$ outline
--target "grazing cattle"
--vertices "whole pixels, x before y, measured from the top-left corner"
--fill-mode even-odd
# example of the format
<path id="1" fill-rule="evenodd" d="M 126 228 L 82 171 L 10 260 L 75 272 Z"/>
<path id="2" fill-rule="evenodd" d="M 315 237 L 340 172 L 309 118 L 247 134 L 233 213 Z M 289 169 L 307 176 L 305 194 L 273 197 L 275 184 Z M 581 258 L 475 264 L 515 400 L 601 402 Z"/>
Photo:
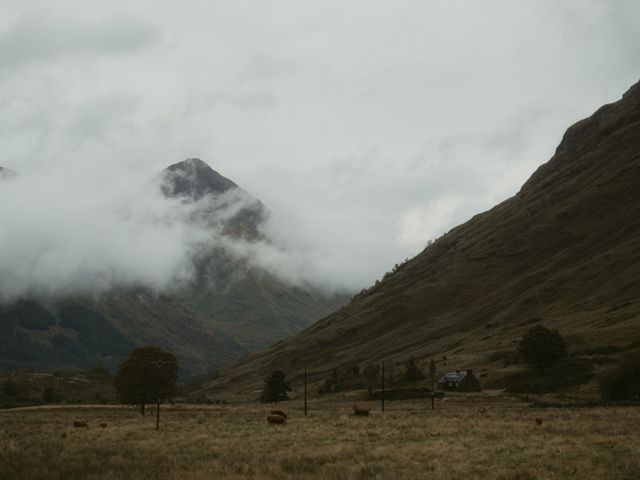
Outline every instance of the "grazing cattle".
<path id="1" fill-rule="evenodd" d="M 480 407 L 477 412 L 478 415 L 486 415 L 487 413 L 487 409 L 483 407 Z"/>
<path id="2" fill-rule="evenodd" d="M 543 422 L 543 419 L 541 418 L 536 418 L 535 421 L 536 425 L 541 426 Z"/>
<path id="3" fill-rule="evenodd" d="M 83 421 L 74 421 L 73 423 L 75 428 L 86 428 L 89 426 Z"/>
<path id="4" fill-rule="evenodd" d="M 271 410 L 270 414 L 275 415 L 279 415 L 285 418 L 288 418 L 286 414 L 281 410 Z"/>
<path id="5" fill-rule="evenodd" d="M 101 423 L 99 426 L 102 428 L 106 428 L 107 426 L 107 424 L 105 423 Z"/>
<path id="6" fill-rule="evenodd" d="M 369 414 L 369 410 L 365 409 L 362 409 L 355 405 L 354 404 L 353 410 L 354 408 L 354 415 L 359 416 L 368 416 Z"/>
<path id="7" fill-rule="evenodd" d="M 284 417 L 280 415 L 276 415 L 270 414 L 267 418 L 267 423 L 270 425 L 280 424 L 282 425 L 287 424 L 287 419 Z"/>

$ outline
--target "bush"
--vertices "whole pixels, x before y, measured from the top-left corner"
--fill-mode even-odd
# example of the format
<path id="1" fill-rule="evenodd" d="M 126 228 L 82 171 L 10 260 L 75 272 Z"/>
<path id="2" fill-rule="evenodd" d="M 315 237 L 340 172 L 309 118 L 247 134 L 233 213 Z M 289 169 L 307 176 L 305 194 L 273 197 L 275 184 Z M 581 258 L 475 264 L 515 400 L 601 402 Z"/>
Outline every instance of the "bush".
<path id="1" fill-rule="evenodd" d="M 609 370 L 600 377 L 600 390 L 602 398 L 609 401 L 640 400 L 640 354 L 636 353 L 625 356 L 620 364 L 615 368 Z"/>
<path id="2" fill-rule="evenodd" d="M 563 339 L 558 331 L 549 329 L 543 326 L 535 326 L 528 330 L 522 338 L 518 347 L 518 356 L 526 363 L 532 365 L 543 363 L 553 362 L 567 356 L 567 350 Z"/>
<path id="3" fill-rule="evenodd" d="M 406 369 L 404 377 L 407 381 L 412 382 L 418 381 L 424 379 L 424 375 L 420 368 L 417 365 L 416 361 L 414 357 L 410 357 L 408 361 L 407 361 L 405 365 Z"/>
<path id="4" fill-rule="evenodd" d="M 4 382 L 2 386 L 2 390 L 5 395 L 13 397 L 18 395 L 20 393 L 18 385 L 14 382 L 10 380 L 8 380 Z"/>
<path id="5" fill-rule="evenodd" d="M 260 397 L 260 401 L 263 403 L 276 403 L 280 401 L 289 400 L 288 393 L 291 389 L 290 384 L 286 379 L 285 373 L 281 371 L 274 371 L 265 379 L 265 383 L 263 391 Z"/>
<path id="6" fill-rule="evenodd" d="M 43 391 L 42 399 L 44 403 L 54 403 L 58 401 L 58 397 L 53 387 L 49 386 Z"/>
<path id="7" fill-rule="evenodd" d="M 592 376 L 593 365 L 591 361 L 584 359 L 566 359 L 550 364 L 541 364 L 529 367 L 526 370 L 509 375 L 506 379 L 507 391 L 514 393 L 543 393 L 556 392 L 571 386 L 579 385 L 588 382 Z"/>

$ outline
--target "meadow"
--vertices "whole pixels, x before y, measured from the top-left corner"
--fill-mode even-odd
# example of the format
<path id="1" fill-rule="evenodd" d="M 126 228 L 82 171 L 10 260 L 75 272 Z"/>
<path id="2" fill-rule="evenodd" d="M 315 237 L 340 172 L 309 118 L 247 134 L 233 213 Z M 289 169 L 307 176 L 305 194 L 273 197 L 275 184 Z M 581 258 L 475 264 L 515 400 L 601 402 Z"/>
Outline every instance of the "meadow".
<path id="1" fill-rule="evenodd" d="M 613 407 L 538 409 L 513 399 L 476 396 L 472 399 L 461 397 L 439 402 L 434 412 L 427 402 L 389 402 L 383 415 L 378 404 L 359 402 L 359 406 L 371 408 L 370 417 L 353 417 L 351 402 L 311 402 L 308 417 L 304 416 L 299 403 L 285 402 L 277 406 L 290 414 L 289 424 L 282 426 L 268 426 L 265 418 L 271 406 L 256 404 L 199 406 L 175 405 L 161 408 L 161 431 L 155 432 L 155 419 L 151 416 L 141 417 L 132 407 L 112 406 L 55 406 L 0 410 L 0 478 L 4 480 L 37 479 L 242 479 L 468 479 L 472 478 L 521 480 L 536 479 L 640 479 L 640 407 Z M 75 420 L 87 422 L 88 428 L 74 428 Z M 536 425 L 535 418 L 543 419 L 541 425 Z"/>

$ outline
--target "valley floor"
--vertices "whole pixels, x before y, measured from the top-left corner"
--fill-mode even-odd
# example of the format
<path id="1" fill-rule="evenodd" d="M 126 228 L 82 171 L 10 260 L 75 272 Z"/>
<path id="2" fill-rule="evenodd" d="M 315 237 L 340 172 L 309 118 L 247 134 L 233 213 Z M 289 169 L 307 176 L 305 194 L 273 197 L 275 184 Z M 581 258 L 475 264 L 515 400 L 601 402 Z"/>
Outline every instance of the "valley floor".
<path id="1" fill-rule="evenodd" d="M 155 432 L 155 420 L 150 416 L 142 417 L 129 407 L 95 406 L 26 408 L 0 411 L 0 479 L 214 479 L 471 479 L 640 479 L 640 408 L 533 409 L 519 402 L 479 397 L 471 400 L 450 398 L 431 411 L 427 402 L 391 402 L 383 415 L 376 404 L 358 404 L 372 409 L 370 417 L 356 417 L 351 414 L 351 403 L 311 402 L 309 416 L 305 418 L 298 403 L 284 402 L 277 407 L 290 412 L 290 423 L 285 426 L 267 426 L 265 417 L 271 407 L 257 404 L 206 406 L 175 406 L 162 408 L 161 431 Z M 74 420 L 86 421 L 88 428 L 73 428 Z M 535 418 L 542 419 L 542 425 L 536 425 Z M 486 413 L 478 413 L 479 407 L 486 408 Z"/>

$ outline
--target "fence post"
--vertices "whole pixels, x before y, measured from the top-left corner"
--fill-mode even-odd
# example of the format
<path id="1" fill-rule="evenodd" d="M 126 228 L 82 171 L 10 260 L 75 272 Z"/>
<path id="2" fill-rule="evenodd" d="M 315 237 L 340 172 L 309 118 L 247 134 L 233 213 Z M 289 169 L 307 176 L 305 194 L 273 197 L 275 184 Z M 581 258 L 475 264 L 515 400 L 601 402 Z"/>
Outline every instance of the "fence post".
<path id="1" fill-rule="evenodd" d="M 156 418 L 156 431 L 159 431 L 160 413 L 160 398 L 157 399 Z"/>
<path id="2" fill-rule="evenodd" d="M 435 387 L 436 365 L 434 360 L 432 359 L 430 362 L 430 366 L 431 388 L 431 407 L 433 411 L 435 408 L 435 394 L 436 396 Z"/>
<path id="3" fill-rule="evenodd" d="M 383 413 L 385 410 L 385 363 L 383 359 L 382 364 L 382 368 L 381 385 L 382 389 L 381 394 L 381 409 Z"/>
<path id="4" fill-rule="evenodd" d="M 307 416 L 307 368 L 305 365 L 304 370 L 304 415 Z"/>

